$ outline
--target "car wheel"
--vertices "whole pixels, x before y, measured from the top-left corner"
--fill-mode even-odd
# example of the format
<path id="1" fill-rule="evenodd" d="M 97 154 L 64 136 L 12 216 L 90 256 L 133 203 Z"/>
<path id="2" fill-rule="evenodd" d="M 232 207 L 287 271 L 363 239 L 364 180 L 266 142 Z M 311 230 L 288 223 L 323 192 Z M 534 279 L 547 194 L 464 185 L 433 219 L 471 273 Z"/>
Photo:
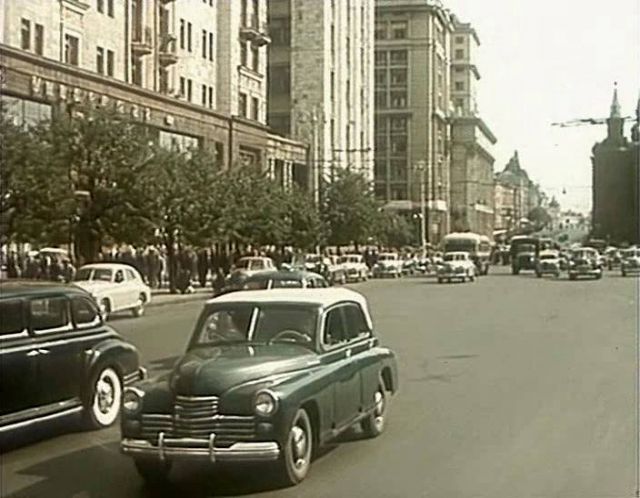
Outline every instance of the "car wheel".
<path id="1" fill-rule="evenodd" d="M 168 461 L 162 461 L 147 459 L 135 459 L 134 462 L 137 472 L 148 485 L 154 486 L 161 486 L 167 483 L 172 464 Z"/>
<path id="2" fill-rule="evenodd" d="M 280 472 L 283 483 L 287 485 L 295 485 L 301 482 L 306 476 L 310 467 L 312 453 L 313 451 L 313 435 L 311 423 L 307 412 L 303 409 L 299 409 L 293 419 L 283 450 L 282 460 L 280 464 Z"/>
<path id="3" fill-rule="evenodd" d="M 381 380 L 374 395 L 374 409 L 361 423 L 364 435 L 369 438 L 374 438 L 380 435 L 384 431 L 386 424 L 386 418 L 388 398 L 384 384 Z"/>
<path id="4" fill-rule="evenodd" d="M 108 299 L 104 299 L 100 302 L 99 306 L 100 312 L 105 323 L 108 319 L 111 311 L 111 307 L 109 302 Z"/>
<path id="5" fill-rule="evenodd" d="M 146 298 L 145 294 L 140 294 L 137 301 L 136 306 L 132 309 L 132 313 L 134 317 L 141 317 L 144 313 L 144 307 L 146 302 Z"/>
<path id="6" fill-rule="evenodd" d="M 115 422 L 119 414 L 122 395 L 122 382 L 117 372 L 111 367 L 102 367 L 94 378 L 90 386 L 90 394 L 85 411 L 85 417 L 87 425 L 91 428 L 98 429 L 109 427 Z"/>

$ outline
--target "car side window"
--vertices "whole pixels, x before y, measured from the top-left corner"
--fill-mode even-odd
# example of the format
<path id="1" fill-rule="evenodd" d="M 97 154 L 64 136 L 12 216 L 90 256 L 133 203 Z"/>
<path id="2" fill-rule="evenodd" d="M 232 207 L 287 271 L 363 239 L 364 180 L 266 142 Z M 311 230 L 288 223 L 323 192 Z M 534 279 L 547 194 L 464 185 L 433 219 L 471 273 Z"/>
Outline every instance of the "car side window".
<path id="1" fill-rule="evenodd" d="M 101 322 L 100 314 L 98 308 L 88 299 L 81 297 L 74 297 L 71 301 L 71 305 L 73 320 L 77 328 L 85 328 L 97 325 Z"/>
<path id="2" fill-rule="evenodd" d="M 124 281 L 124 272 L 121 270 L 117 270 L 115 276 L 115 281 L 116 283 L 120 283 Z"/>
<path id="3" fill-rule="evenodd" d="M 137 278 L 134 272 L 130 269 L 126 269 L 125 273 L 126 273 L 127 280 L 134 281 L 132 280 L 137 280 Z"/>
<path id="4" fill-rule="evenodd" d="M 308 278 L 307 281 L 307 288 L 315 288 L 317 287 L 316 282 L 314 278 Z"/>
<path id="5" fill-rule="evenodd" d="M 30 321 L 33 330 L 37 333 L 41 333 L 54 332 L 71 329 L 71 324 L 68 300 L 62 296 L 46 297 L 32 299 L 29 304 Z"/>
<path id="6" fill-rule="evenodd" d="M 0 301 L 0 340 L 27 334 L 27 325 L 24 314 L 23 303 L 20 299 L 8 299 Z"/>
<path id="7" fill-rule="evenodd" d="M 324 344 L 330 347 L 348 341 L 344 323 L 343 314 L 343 307 L 339 307 L 329 311 L 326 316 L 323 339 Z"/>
<path id="8" fill-rule="evenodd" d="M 356 304 L 350 304 L 344 307 L 344 311 L 347 325 L 347 339 L 351 340 L 358 337 L 369 336 L 371 332 L 368 326 L 361 308 Z"/>

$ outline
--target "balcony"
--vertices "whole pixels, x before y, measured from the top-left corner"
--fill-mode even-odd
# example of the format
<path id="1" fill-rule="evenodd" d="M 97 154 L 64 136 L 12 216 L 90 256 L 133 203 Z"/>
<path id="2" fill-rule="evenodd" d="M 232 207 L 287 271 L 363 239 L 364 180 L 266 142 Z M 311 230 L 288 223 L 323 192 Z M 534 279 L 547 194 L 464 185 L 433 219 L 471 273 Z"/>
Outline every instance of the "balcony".
<path id="1" fill-rule="evenodd" d="M 159 58 L 160 64 L 165 66 L 174 64 L 178 61 L 177 48 L 177 39 L 175 36 L 168 34 L 162 34 L 161 37 L 161 41 L 159 49 Z"/>
<path id="2" fill-rule="evenodd" d="M 256 15 L 253 15 L 244 17 L 244 22 L 240 28 L 240 35 L 243 40 L 249 41 L 258 46 L 263 46 L 271 43 L 271 39 L 269 36 L 266 23 L 261 23 Z"/>
<path id="3" fill-rule="evenodd" d="M 153 35 L 152 31 L 150 27 L 145 27 L 144 29 L 141 27 L 134 27 L 132 38 L 132 50 L 134 54 L 139 56 L 151 54 L 153 50 Z"/>

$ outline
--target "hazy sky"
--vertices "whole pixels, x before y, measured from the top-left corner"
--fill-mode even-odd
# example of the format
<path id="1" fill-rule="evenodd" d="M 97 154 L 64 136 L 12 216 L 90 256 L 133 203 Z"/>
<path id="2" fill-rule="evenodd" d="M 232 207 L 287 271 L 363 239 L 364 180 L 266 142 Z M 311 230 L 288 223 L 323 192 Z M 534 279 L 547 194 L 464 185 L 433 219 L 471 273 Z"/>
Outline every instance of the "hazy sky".
<path id="1" fill-rule="evenodd" d="M 502 170 L 514 150 L 518 149 L 522 165 L 546 192 L 557 197 L 563 207 L 589 211 L 591 204 L 591 146 L 606 135 L 606 126 L 584 126 L 568 128 L 551 127 L 549 123 L 589 117 L 606 117 L 609 113 L 614 81 L 618 81 L 619 97 L 624 115 L 634 115 L 640 88 L 640 0 L 610 0 L 606 2 L 589 0 L 442 0 L 464 22 L 472 22 L 481 40 L 477 64 L 482 77 L 479 87 L 479 112 L 498 138 L 495 150 L 496 170 Z"/>

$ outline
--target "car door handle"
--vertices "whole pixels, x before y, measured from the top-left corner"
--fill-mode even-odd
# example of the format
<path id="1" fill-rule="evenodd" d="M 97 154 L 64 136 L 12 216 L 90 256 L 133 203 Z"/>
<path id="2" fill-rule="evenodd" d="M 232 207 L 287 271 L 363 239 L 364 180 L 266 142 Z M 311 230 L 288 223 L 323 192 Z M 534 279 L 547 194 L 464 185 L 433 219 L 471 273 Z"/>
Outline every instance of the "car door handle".
<path id="1" fill-rule="evenodd" d="M 32 350 L 27 353 L 26 354 L 27 357 L 34 357 L 40 355 L 40 351 L 36 349 L 34 350 Z"/>
<path id="2" fill-rule="evenodd" d="M 43 355 L 47 355 L 51 352 L 49 350 L 45 349 L 38 349 L 38 352 Z"/>

